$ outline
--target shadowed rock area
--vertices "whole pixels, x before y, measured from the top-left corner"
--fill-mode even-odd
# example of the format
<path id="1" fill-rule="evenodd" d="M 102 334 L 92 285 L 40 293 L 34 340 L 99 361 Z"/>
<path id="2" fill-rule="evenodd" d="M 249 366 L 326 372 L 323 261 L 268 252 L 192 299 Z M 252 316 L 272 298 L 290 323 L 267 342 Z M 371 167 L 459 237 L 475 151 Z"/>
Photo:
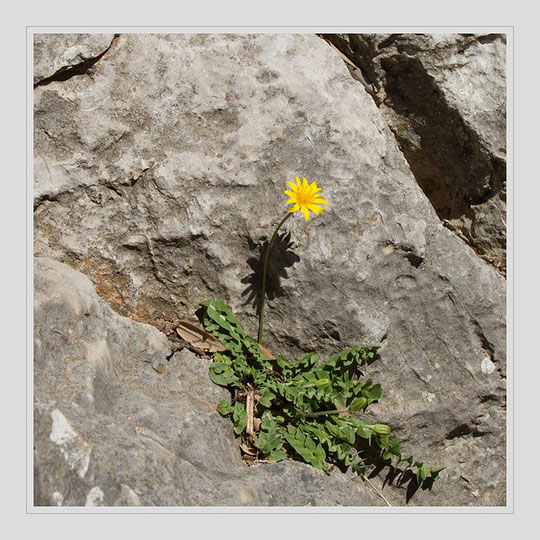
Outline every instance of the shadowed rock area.
<path id="1" fill-rule="evenodd" d="M 264 346 L 293 360 L 314 349 L 324 357 L 352 345 L 381 345 L 379 360 L 366 368 L 368 376 L 382 384 L 383 398 L 370 409 L 373 420 L 389 424 L 402 442 L 403 453 L 445 469 L 432 489 L 407 495 L 407 486 L 384 485 L 383 494 L 394 505 L 505 505 L 506 403 L 505 281 L 502 274 L 441 222 L 441 218 L 415 178 L 382 111 L 329 45 L 314 35 L 135 35 L 77 37 L 78 41 L 95 40 L 106 54 L 66 80 L 54 80 L 35 88 L 34 211 L 36 257 L 48 260 L 38 268 L 45 284 L 53 281 L 60 268 L 90 296 L 93 288 L 116 313 L 90 317 L 81 306 L 74 321 L 58 319 L 72 301 L 56 293 L 58 309 L 42 317 L 36 298 L 36 366 L 42 365 L 48 375 L 36 378 L 37 500 L 46 505 L 62 498 L 63 504 L 85 504 L 87 497 L 105 504 L 124 504 L 169 505 L 275 504 L 256 486 L 275 485 L 276 505 L 369 505 L 385 503 L 347 475 L 329 477 L 300 464 L 283 463 L 248 469 L 239 458 L 229 423 L 215 413 L 220 388 L 199 390 L 208 367 L 184 352 L 170 357 L 170 343 L 162 332 L 181 319 L 192 319 L 200 301 L 213 298 L 227 302 L 250 335 L 255 335 L 260 249 L 286 211 L 285 181 L 300 175 L 318 182 L 330 204 L 328 211 L 308 221 L 298 214 L 289 219 L 265 314 Z M 35 46 L 48 42 L 40 61 L 60 69 L 53 59 L 65 54 L 65 41 L 43 35 Z M 197 383 L 181 366 L 199 366 Z M 249 493 L 241 500 L 237 486 L 243 477 Z M 151 369 L 154 361 L 166 365 L 166 377 Z M 205 448 L 209 441 L 220 449 L 207 459 Z M 371 481 L 381 489 L 386 477 L 382 471 Z M 304 478 L 313 488 L 286 479 L 289 466 L 292 479 Z M 143 405 L 159 391 L 161 405 Z M 335 494 L 333 481 L 344 487 L 346 498 Z M 64 445 L 83 448 L 73 458 Z M 152 443 L 134 429 L 152 433 Z M 117 323 L 126 333 L 111 331 Z M 298 491 L 284 495 L 294 483 Z"/>
<path id="2" fill-rule="evenodd" d="M 433 35 L 411 34 L 341 34 L 324 36 L 350 58 L 371 85 L 374 98 L 395 136 L 416 178 L 443 222 L 481 255 L 504 273 L 506 267 L 506 39 L 502 34 L 441 34 Z"/>

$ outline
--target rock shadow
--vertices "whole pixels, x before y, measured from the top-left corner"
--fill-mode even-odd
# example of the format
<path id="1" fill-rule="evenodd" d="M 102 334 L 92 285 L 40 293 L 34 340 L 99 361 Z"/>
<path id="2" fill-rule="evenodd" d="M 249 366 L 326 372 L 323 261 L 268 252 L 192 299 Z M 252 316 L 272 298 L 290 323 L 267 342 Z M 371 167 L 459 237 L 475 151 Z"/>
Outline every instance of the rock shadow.
<path id="1" fill-rule="evenodd" d="M 389 460 L 385 460 L 383 456 L 384 452 L 375 445 L 371 445 L 364 440 L 357 441 L 356 447 L 360 450 L 360 454 L 366 464 L 373 467 L 367 476 L 370 480 L 387 471 L 382 484 L 383 491 L 387 485 L 406 490 L 406 504 L 409 504 L 419 489 L 423 491 L 428 490 L 432 490 L 434 482 L 433 476 L 429 476 L 423 480 L 418 481 L 416 473 L 410 469 L 406 469 L 393 465 Z"/>
<path id="2" fill-rule="evenodd" d="M 284 292 L 281 284 L 282 280 L 288 277 L 287 269 L 300 261 L 300 257 L 293 251 L 293 245 L 290 232 L 282 232 L 277 235 L 270 254 L 266 287 L 266 298 L 273 301 L 276 297 L 283 296 Z M 252 305 L 258 314 L 261 302 L 264 260 L 270 239 L 262 239 L 257 243 L 248 238 L 249 249 L 256 254 L 249 258 L 247 262 L 252 271 L 240 281 L 247 286 L 242 292 L 243 305 Z"/>

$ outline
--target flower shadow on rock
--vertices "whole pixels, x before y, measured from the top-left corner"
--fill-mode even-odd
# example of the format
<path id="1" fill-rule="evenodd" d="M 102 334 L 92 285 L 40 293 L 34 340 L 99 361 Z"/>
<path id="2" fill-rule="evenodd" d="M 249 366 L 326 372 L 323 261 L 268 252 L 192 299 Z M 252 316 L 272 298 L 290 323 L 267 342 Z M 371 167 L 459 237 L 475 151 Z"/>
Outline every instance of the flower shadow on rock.
<path id="1" fill-rule="evenodd" d="M 283 232 L 276 237 L 269 262 L 266 290 L 266 296 L 269 300 L 273 300 L 277 297 L 283 296 L 284 292 L 280 280 L 288 278 L 287 269 L 300 261 L 300 257 L 293 251 L 293 245 L 290 232 Z M 244 298 L 243 305 L 251 304 L 258 312 L 260 308 L 263 274 L 264 260 L 269 241 L 266 238 L 263 242 L 256 243 L 248 237 L 248 241 L 250 250 L 256 252 L 255 256 L 249 258 L 247 262 L 251 269 L 251 273 L 240 281 L 246 286 L 242 293 L 242 297 Z"/>

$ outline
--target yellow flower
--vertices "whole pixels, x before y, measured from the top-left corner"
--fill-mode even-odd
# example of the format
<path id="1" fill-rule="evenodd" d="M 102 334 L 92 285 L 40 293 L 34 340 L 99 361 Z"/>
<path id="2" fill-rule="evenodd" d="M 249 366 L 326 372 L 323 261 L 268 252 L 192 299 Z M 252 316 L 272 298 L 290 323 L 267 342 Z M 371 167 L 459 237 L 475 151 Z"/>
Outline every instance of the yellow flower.
<path id="1" fill-rule="evenodd" d="M 295 212 L 299 210 L 303 213 L 306 220 L 309 220 L 309 210 L 313 211 L 316 215 L 325 211 L 325 209 L 321 206 L 316 205 L 322 203 L 328 205 L 328 203 L 322 194 L 316 194 L 322 189 L 317 187 L 315 180 L 312 184 L 308 184 L 307 180 L 303 176 L 303 181 L 296 177 L 297 184 L 287 181 L 287 183 L 291 186 L 291 190 L 286 190 L 283 192 L 290 197 L 286 204 L 293 203 L 292 207 L 288 209 L 291 212 Z"/>

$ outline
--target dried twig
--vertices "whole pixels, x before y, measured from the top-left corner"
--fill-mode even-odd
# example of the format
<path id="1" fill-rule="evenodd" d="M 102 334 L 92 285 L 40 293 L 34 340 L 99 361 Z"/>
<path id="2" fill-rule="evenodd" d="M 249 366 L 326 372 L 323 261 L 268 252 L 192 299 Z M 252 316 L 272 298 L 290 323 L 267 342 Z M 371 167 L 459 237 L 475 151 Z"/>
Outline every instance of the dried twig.
<path id="1" fill-rule="evenodd" d="M 389 502 L 384 496 L 373 484 L 366 476 L 362 476 L 362 480 L 363 479 L 367 482 L 377 495 L 381 497 L 390 508 L 392 506 Z"/>

